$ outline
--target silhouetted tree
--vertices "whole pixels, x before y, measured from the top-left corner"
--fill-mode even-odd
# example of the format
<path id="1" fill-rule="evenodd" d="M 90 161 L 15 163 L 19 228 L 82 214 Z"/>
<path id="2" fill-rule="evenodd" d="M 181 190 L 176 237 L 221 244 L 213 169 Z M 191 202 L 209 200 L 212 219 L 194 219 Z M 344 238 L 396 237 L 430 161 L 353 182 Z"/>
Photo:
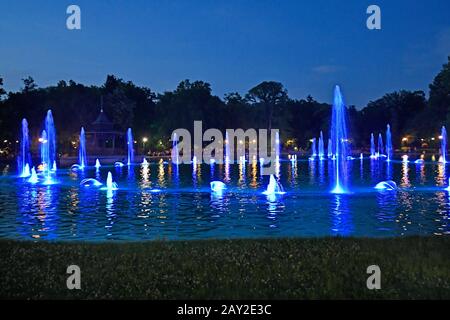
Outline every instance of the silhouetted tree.
<path id="1" fill-rule="evenodd" d="M 269 131 L 272 127 L 272 121 L 274 110 L 276 107 L 286 102 L 288 98 L 287 91 L 281 83 L 273 81 L 265 81 L 250 89 L 246 97 L 250 102 L 255 103 L 261 104 L 265 107 L 265 111 L 267 120 L 267 127 Z"/>
<path id="2" fill-rule="evenodd" d="M 0 77 L 0 101 L 2 98 L 2 96 L 6 94 L 6 92 L 3 87 L 3 79 L 4 78 Z"/>
<path id="3" fill-rule="evenodd" d="M 22 79 L 24 86 L 22 90 L 24 92 L 28 92 L 36 89 L 37 87 L 37 86 L 34 80 L 30 75 L 29 77 Z"/>
<path id="4" fill-rule="evenodd" d="M 429 86 L 430 90 L 429 95 L 429 102 L 430 108 L 437 118 L 441 120 L 446 118 L 447 125 L 450 121 L 450 113 L 449 115 L 450 107 L 450 55 L 446 64 L 444 64 L 442 69 L 434 79 L 432 83 Z"/>

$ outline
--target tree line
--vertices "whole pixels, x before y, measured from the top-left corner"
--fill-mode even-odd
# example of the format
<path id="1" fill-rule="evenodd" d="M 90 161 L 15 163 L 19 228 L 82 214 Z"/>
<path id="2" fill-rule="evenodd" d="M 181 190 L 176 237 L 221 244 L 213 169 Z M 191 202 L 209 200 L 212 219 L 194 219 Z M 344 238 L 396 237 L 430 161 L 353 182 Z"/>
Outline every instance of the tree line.
<path id="1" fill-rule="evenodd" d="M 6 92 L 3 88 L 3 80 L 0 76 L 0 140 L 17 141 L 19 134 L 21 118 L 27 118 L 30 128 L 30 133 L 35 140 L 39 135 L 46 110 L 52 108 L 58 135 L 58 142 L 62 150 L 70 149 L 72 140 L 76 140 L 81 126 L 89 127 L 99 114 L 101 98 L 103 102 L 104 111 L 114 124 L 116 129 L 124 131 L 132 126 L 136 140 L 148 137 L 147 148 L 153 150 L 170 148 L 169 138 L 173 130 L 179 128 L 192 129 L 194 120 L 203 120 L 203 129 L 212 128 L 224 129 L 275 128 L 280 129 L 280 137 L 287 147 L 310 148 L 310 139 L 318 136 L 321 130 L 326 138 L 330 129 L 331 104 L 319 102 L 309 95 L 303 99 L 290 98 L 287 90 L 281 83 L 273 81 L 265 81 L 250 89 L 243 95 L 236 92 L 228 93 L 222 98 L 212 94 L 211 86 L 208 82 L 184 80 L 172 91 L 157 93 L 146 87 L 139 86 L 109 74 L 102 86 L 86 86 L 71 80 L 67 81 L 61 80 L 56 85 L 40 88 L 31 77 L 23 79 L 23 87 L 17 92 Z M 428 99 L 424 91 L 413 91 L 401 90 L 388 93 L 359 110 L 352 106 L 347 106 L 352 146 L 367 149 L 371 133 L 385 132 L 386 124 L 391 124 L 394 148 L 398 148 L 406 136 L 410 146 L 421 147 L 430 138 L 438 135 L 441 126 L 450 124 L 450 58 L 429 86 Z"/>

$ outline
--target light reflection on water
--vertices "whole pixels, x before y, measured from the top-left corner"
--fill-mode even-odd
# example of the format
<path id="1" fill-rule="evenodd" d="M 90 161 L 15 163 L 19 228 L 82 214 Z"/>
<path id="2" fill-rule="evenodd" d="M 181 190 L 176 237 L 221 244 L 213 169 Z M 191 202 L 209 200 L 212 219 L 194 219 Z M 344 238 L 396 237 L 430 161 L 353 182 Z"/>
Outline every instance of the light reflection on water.
<path id="1" fill-rule="evenodd" d="M 0 178 L 0 238 L 59 240 L 81 240 L 92 241 L 115 240 L 188 239 L 248 237 L 268 237 L 353 236 L 398 236 L 414 234 L 449 234 L 450 195 L 442 189 L 447 186 L 446 165 L 434 163 L 419 164 L 373 160 L 359 160 L 349 167 L 348 179 L 353 182 L 350 194 L 335 195 L 328 192 L 333 172 L 333 161 L 282 161 L 278 168 L 279 180 L 287 192 L 285 195 L 267 196 L 262 194 L 269 181 L 268 176 L 260 175 L 260 162 L 254 159 L 246 162 L 218 164 L 175 165 L 159 160 L 148 164 L 119 168 L 104 166 L 97 170 L 88 167 L 85 171 L 72 172 L 68 170 L 60 170 L 57 177 L 61 184 L 46 186 L 28 184 L 14 176 L 10 167 L 2 167 L 3 174 Z M 94 177 L 104 183 L 109 170 L 120 187 L 116 192 L 80 187 L 79 182 L 84 178 Z M 388 179 L 396 181 L 400 188 L 397 192 L 378 192 L 372 188 L 376 183 Z M 228 188 L 221 194 L 210 193 L 209 182 L 214 180 L 224 181 Z"/>

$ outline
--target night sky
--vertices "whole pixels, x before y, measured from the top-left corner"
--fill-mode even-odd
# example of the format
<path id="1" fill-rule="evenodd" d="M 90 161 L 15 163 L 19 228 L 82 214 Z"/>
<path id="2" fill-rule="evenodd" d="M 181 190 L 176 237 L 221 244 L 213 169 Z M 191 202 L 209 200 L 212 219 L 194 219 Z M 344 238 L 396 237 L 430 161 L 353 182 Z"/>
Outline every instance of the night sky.
<path id="1" fill-rule="evenodd" d="M 310 94 L 319 101 L 331 102 L 333 84 L 341 84 L 347 103 L 361 107 L 386 93 L 402 89 L 428 91 L 428 86 L 450 54 L 450 0 L 413 1 L 409 0 L 369 1 L 266 1 L 260 0 L 168 1 L 137 0 L 129 1 L 19 1 L 0 0 L 0 72 L 7 90 L 20 90 L 23 78 L 31 74 L 40 87 L 54 84 L 61 79 L 99 85 L 103 83 L 108 73 L 160 92 L 174 89 L 182 79 L 203 80 L 211 83 L 214 94 L 221 96 L 225 93 L 235 91 L 243 93 L 263 80 L 282 81 L 293 98 L 303 98 Z M 81 7 L 82 30 L 69 31 L 66 27 L 66 7 L 74 3 Z M 371 4 L 380 5 L 382 15 L 382 29 L 373 31 L 366 29 L 366 8 Z"/>

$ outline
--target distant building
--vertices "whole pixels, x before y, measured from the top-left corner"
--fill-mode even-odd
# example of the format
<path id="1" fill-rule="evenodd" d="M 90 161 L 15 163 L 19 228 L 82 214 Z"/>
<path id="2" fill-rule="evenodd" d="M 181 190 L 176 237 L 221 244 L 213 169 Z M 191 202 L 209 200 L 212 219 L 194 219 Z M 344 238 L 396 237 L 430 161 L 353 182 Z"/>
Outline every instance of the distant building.
<path id="1" fill-rule="evenodd" d="M 91 125 L 86 133 L 86 147 L 88 154 L 92 155 L 107 156 L 109 155 L 126 154 L 125 141 L 125 134 L 126 133 L 114 130 L 114 125 L 108 118 L 101 107 L 100 113 L 95 121 Z"/>

